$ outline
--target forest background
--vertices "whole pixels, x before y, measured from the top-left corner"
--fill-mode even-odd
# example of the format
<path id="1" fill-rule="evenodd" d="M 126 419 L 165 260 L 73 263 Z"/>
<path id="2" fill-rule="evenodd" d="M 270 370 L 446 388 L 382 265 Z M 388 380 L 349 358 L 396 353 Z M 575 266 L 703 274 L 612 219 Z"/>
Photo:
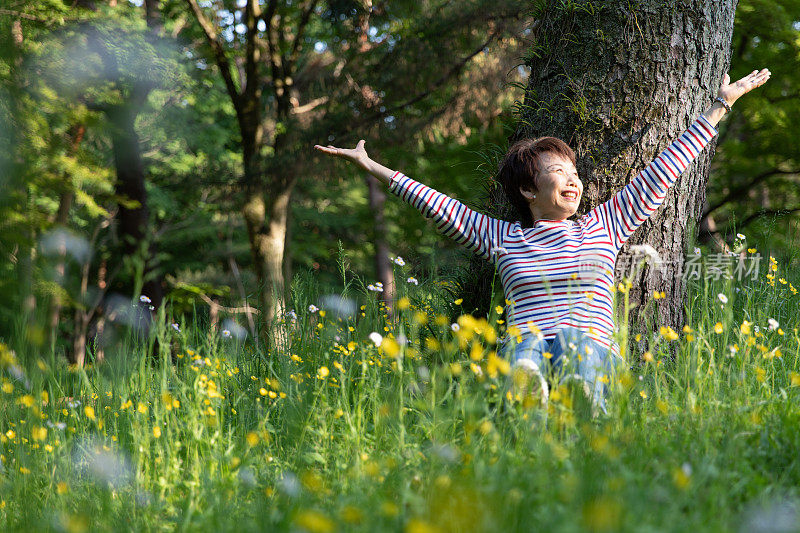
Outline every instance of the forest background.
<path id="1" fill-rule="evenodd" d="M 174 304 L 173 311 L 219 320 L 227 329 L 256 328 L 262 287 L 272 280 L 290 297 L 292 279 L 313 280 L 322 295 L 338 292 L 341 256 L 364 284 L 382 282 L 384 300 L 392 302 L 391 257 L 404 257 L 408 274 L 421 280 L 456 271 L 467 264 L 467 254 L 442 237 L 408 205 L 390 200 L 371 178 L 312 153 L 312 144 L 352 145 L 363 137 L 373 158 L 480 209 L 498 162 L 507 147 L 524 92 L 537 2 L 376 2 L 347 0 L 288 3 L 284 13 L 253 12 L 229 1 L 109 1 L 10 0 L 0 8 L 0 278 L 0 336 L 23 338 L 82 362 L 86 346 L 106 318 L 115 321 L 115 304 L 145 295 L 157 306 L 165 296 Z M 799 114 L 800 1 L 742 0 L 738 6 L 732 43 L 731 79 L 766 65 L 773 73 L 773 83 L 738 103 L 722 126 L 698 240 L 719 251 L 740 232 L 764 255 L 771 254 L 790 267 L 797 263 L 798 179 Z M 275 24 L 258 28 L 266 42 L 249 39 L 248 24 L 263 25 L 266 19 Z M 259 194 L 267 216 L 260 221 L 249 217 Z M 285 245 L 270 248 L 285 229 Z M 278 198 L 287 201 L 284 215 L 279 214 Z"/>

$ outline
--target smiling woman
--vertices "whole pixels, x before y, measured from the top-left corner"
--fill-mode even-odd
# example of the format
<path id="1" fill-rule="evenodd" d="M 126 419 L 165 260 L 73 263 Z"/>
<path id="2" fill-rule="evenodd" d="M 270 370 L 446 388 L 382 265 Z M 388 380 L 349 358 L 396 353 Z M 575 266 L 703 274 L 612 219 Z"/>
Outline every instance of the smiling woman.
<path id="1" fill-rule="evenodd" d="M 552 137 L 522 140 L 514 144 L 501 162 L 497 177 L 521 221 L 506 222 L 475 212 L 461 203 L 369 158 L 361 139 L 355 149 L 315 146 L 318 151 L 353 161 L 387 185 L 388 189 L 435 222 L 438 230 L 496 266 L 508 301 L 512 302 L 508 311 L 509 331 L 519 332 L 504 339 L 501 350 L 524 375 L 522 390 L 544 404 L 549 392 L 545 374 L 548 370 L 593 405 L 593 411 L 605 410 L 606 387 L 619 362 L 618 349 L 612 341 L 614 325 L 613 289 L 615 261 L 622 246 L 640 225 L 660 207 L 669 189 L 717 133 L 716 125 L 739 97 L 766 82 L 771 74 L 764 68 L 731 85 L 727 74 L 712 106 L 628 184 L 607 201 L 574 221 L 584 187 L 575 170 L 575 154 L 564 142 Z"/>

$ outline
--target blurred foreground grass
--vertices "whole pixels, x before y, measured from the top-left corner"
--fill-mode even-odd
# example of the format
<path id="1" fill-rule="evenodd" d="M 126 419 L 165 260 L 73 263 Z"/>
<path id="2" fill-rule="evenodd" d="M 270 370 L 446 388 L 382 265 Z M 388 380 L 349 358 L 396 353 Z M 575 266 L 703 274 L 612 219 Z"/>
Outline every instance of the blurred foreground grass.
<path id="1" fill-rule="evenodd" d="M 686 327 L 679 333 L 663 326 L 639 341 L 644 351 L 626 354 L 629 369 L 612 380 L 608 415 L 589 420 L 574 414 L 568 396 L 555 391 L 546 410 L 508 393 L 509 367 L 494 351 L 506 317 L 493 314 L 488 321 L 462 315 L 453 326 L 447 317 L 452 305 L 437 284 L 418 286 L 399 270 L 398 315 L 390 319 L 372 292 L 343 288 L 344 297 L 361 297 L 365 306 L 346 311 L 336 298 L 323 301 L 306 287 L 295 286 L 296 318 L 286 316 L 292 345 L 272 353 L 226 332 L 214 333 L 201 323 L 172 326 L 163 312 L 149 337 L 121 336 L 103 364 L 79 370 L 30 346 L 23 334 L 0 345 L 0 531 L 222 530 L 365 531 L 388 530 L 414 532 L 536 530 L 644 531 L 687 530 L 795 531 L 800 527 L 800 346 L 797 292 L 773 261 L 765 277 L 746 282 L 706 281 L 691 288 Z"/>

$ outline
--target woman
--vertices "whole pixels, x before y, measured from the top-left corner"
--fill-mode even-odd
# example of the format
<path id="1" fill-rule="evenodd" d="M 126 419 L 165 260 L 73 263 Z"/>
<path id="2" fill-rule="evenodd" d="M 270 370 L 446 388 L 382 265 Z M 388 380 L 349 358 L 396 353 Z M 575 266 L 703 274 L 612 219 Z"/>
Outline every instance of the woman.
<path id="1" fill-rule="evenodd" d="M 498 220 L 473 211 L 462 204 L 370 159 L 361 139 L 354 149 L 314 146 L 318 151 L 354 162 L 388 186 L 390 190 L 437 223 L 437 229 L 495 265 L 501 277 L 506 299 L 513 302 L 507 322 L 522 332 L 520 343 L 505 342 L 501 350 L 507 353 L 512 364 L 527 373 L 526 391 L 545 404 L 549 388 L 542 372 L 548 366 L 564 377 L 604 412 L 606 387 L 618 359 L 611 339 L 614 326 L 612 296 L 614 266 L 618 252 L 630 235 L 661 205 L 669 188 L 718 132 L 715 127 L 738 98 L 769 80 L 769 69 L 761 69 L 732 84 L 727 73 L 712 105 L 677 139 L 624 188 L 607 201 L 576 220 L 569 220 L 577 211 L 584 187 L 575 169 L 575 153 L 562 141 L 552 137 L 520 140 L 511 147 L 501 163 L 498 178 L 523 223 Z"/>

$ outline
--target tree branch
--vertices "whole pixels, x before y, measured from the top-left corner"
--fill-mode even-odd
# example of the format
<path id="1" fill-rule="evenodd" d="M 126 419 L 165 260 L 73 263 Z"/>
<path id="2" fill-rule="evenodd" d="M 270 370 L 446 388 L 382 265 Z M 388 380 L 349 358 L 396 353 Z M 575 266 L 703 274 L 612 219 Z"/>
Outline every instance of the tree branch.
<path id="1" fill-rule="evenodd" d="M 317 4 L 319 0 L 310 0 L 305 8 L 303 8 L 301 18 L 298 26 L 297 33 L 293 42 L 292 41 L 291 49 L 287 63 L 287 69 L 290 70 L 297 60 L 301 41 L 304 31 Z"/>
<path id="2" fill-rule="evenodd" d="M 282 69 L 282 59 L 278 45 L 276 35 L 278 30 L 275 15 L 277 8 L 277 0 L 269 0 L 263 19 L 266 25 L 267 45 L 267 52 L 273 83 L 274 85 L 280 79 L 282 79 L 281 71 Z"/>
<path id="3" fill-rule="evenodd" d="M 406 100 L 381 112 L 378 112 L 359 121 L 356 127 L 375 121 L 390 115 L 424 99 L 455 76 L 459 74 L 470 60 L 476 56 L 494 40 L 501 32 L 496 31 L 489 34 L 488 38 L 478 47 L 451 67 L 437 80 L 433 84 L 423 91 Z"/>
<path id="4" fill-rule="evenodd" d="M 43 18 L 23 12 L 12 10 L 0 8 L 0 15 L 5 15 L 9 16 L 23 19 L 36 22 L 47 24 L 52 24 L 54 21 L 50 19 Z M 81 20 L 75 16 L 70 18 L 64 18 L 65 21 L 70 20 Z"/>
<path id="5" fill-rule="evenodd" d="M 324 96 L 315 99 L 305 104 L 301 105 L 295 107 L 291 110 L 292 114 L 299 115 L 310 111 L 321 105 L 326 104 L 329 100 L 329 96 Z"/>
<path id="6" fill-rule="evenodd" d="M 209 45 L 212 49 L 214 55 L 227 89 L 234 105 L 238 112 L 240 105 L 240 94 L 233 79 L 231 66 L 223 48 L 218 38 L 216 31 L 211 23 L 204 15 L 196 0 L 185 0 L 191 9 L 197 20 L 203 30 Z"/>
<path id="7" fill-rule="evenodd" d="M 758 174 L 743 184 L 733 189 L 721 200 L 712 205 L 703 213 L 702 218 L 708 217 L 712 213 L 724 205 L 743 196 L 754 186 L 760 183 L 769 177 L 778 174 L 800 174 L 800 170 L 789 170 L 787 171 L 774 168 Z"/>
<path id="8" fill-rule="evenodd" d="M 243 92 L 246 100 L 251 100 L 258 90 L 260 83 L 257 74 L 258 65 L 260 60 L 260 49 L 257 44 L 256 40 L 258 32 L 258 21 L 261 15 L 260 7 L 257 0 L 247 0 L 244 10 L 246 31 L 245 71 L 244 88 Z"/>
<path id="9" fill-rule="evenodd" d="M 791 214 L 796 212 L 800 212 L 800 207 L 795 207 L 790 209 L 785 209 L 763 210 L 750 215 L 737 225 L 737 229 L 741 230 L 755 220 L 761 217 L 768 216 L 781 216 Z M 720 232 L 727 233 L 731 228 L 727 227 Z"/>

